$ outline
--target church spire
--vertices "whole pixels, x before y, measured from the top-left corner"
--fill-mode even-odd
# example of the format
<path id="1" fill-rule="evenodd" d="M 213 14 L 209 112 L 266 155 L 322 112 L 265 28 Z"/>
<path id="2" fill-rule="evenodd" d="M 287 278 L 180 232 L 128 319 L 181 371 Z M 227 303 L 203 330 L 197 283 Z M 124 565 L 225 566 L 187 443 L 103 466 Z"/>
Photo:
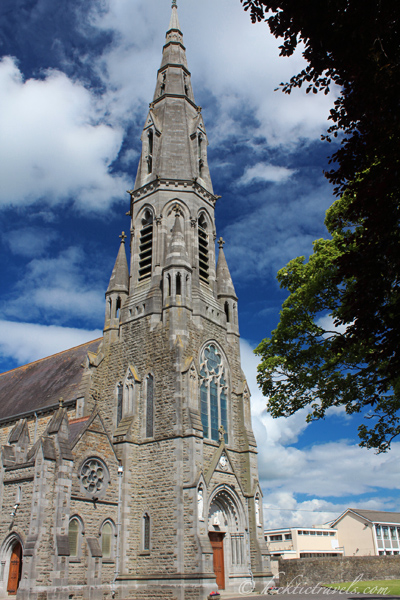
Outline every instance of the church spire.
<path id="1" fill-rule="evenodd" d="M 213 194 L 212 186 L 207 159 L 207 148 L 208 142 L 200 107 L 196 106 L 186 55 L 186 49 L 183 43 L 183 35 L 179 24 L 177 4 L 173 1 L 171 17 L 164 44 L 160 69 L 158 71 L 155 91 L 141 139 L 142 143 L 142 155 L 139 165 L 134 189 L 138 190 L 156 179 L 171 179 L 190 182 L 197 181 L 208 193 Z"/>
<path id="2" fill-rule="evenodd" d="M 172 5 L 172 12 L 169 26 L 168 33 L 172 30 L 174 29 L 180 31 L 180 26 L 178 16 L 177 8 L 177 4 L 176 0 L 173 0 Z"/>
<path id="3" fill-rule="evenodd" d="M 107 341 L 113 341 L 116 339 L 120 321 L 120 314 L 122 306 L 129 294 L 129 272 L 125 249 L 125 239 L 127 237 L 123 231 L 121 235 L 121 242 L 119 250 L 110 279 L 106 294 L 106 309 L 104 329 L 104 339 Z"/>
<path id="4" fill-rule="evenodd" d="M 128 293 L 129 281 L 129 274 L 127 261 L 125 249 L 125 243 L 126 235 L 123 231 L 120 237 L 121 241 L 119 250 L 114 266 L 110 279 L 108 288 L 106 293 L 117 292 L 123 292 Z"/>

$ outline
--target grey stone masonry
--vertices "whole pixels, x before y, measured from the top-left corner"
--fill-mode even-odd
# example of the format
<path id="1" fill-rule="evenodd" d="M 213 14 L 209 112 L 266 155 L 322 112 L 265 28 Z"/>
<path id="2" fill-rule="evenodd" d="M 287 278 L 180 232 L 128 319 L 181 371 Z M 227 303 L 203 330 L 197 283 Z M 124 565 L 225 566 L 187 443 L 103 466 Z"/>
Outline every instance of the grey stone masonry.
<path id="1" fill-rule="evenodd" d="M 250 394 L 240 363 L 238 301 L 220 239 L 218 262 L 216 267 L 215 197 L 208 168 L 206 131 L 201 110 L 195 103 L 175 1 L 153 97 L 141 137 L 142 149 L 134 188 L 130 192 L 130 263 L 126 260 L 124 232 L 106 295 L 104 338 L 89 346 L 84 361 L 73 362 L 70 354 L 65 355 L 73 366 L 73 391 L 69 387 L 60 356 L 29 370 L 39 380 L 42 372 L 68 391 L 68 402 L 36 414 L 32 398 L 30 414 L 3 421 L 0 432 L 2 447 L 0 549 L 0 598 L 7 596 L 12 568 L 20 578 L 16 600 L 74 599 L 202 600 L 218 588 L 237 593 L 240 583 L 251 578 L 260 590 L 271 577 L 263 533 L 262 496 L 258 481 L 256 444 L 251 425 Z M 78 348 L 72 357 L 81 357 Z"/>

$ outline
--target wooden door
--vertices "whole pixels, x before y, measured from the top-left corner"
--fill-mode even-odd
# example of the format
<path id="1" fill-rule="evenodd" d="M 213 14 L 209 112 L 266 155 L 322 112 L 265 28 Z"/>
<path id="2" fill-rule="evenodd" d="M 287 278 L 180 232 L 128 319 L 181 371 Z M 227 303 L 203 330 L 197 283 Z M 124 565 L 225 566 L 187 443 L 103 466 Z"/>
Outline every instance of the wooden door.
<path id="1" fill-rule="evenodd" d="M 216 532 L 210 532 L 209 535 L 210 540 L 213 551 L 213 564 L 214 572 L 216 576 L 216 581 L 219 589 L 225 589 L 224 557 L 223 544 L 224 533 Z"/>
<path id="2" fill-rule="evenodd" d="M 20 543 L 16 541 L 16 543 L 13 547 L 11 555 L 8 581 L 7 592 L 12 595 L 16 595 L 21 575 L 22 567 L 22 548 Z"/>

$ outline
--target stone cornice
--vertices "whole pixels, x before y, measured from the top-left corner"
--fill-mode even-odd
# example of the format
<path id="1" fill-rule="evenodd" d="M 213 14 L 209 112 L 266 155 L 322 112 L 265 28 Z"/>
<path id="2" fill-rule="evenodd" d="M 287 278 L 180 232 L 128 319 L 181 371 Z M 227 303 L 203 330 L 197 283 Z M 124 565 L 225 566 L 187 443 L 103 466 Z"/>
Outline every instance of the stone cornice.
<path id="1" fill-rule="evenodd" d="M 196 179 L 190 180 L 183 180 L 157 177 L 140 188 L 132 190 L 128 190 L 133 202 L 137 202 L 144 197 L 156 191 L 169 191 L 172 189 L 182 192 L 195 192 L 205 200 L 210 206 L 215 207 L 216 202 L 219 197 L 206 190 Z"/>
<path id="2" fill-rule="evenodd" d="M 166 98 L 174 98 L 183 99 L 185 100 L 197 111 L 199 107 L 187 96 L 184 94 L 175 94 L 165 93 L 152 101 L 154 102 L 150 103 L 150 108 L 154 108 L 155 105 Z"/>

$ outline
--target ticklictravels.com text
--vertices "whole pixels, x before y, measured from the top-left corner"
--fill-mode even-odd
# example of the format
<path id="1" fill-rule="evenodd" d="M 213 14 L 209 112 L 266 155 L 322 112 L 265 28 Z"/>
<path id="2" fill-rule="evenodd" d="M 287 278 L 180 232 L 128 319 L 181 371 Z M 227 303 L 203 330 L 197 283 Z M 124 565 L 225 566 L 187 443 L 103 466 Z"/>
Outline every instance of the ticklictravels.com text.
<path id="1" fill-rule="evenodd" d="M 363 590 L 357 589 L 357 584 L 363 580 L 363 574 L 359 574 L 350 584 L 345 584 L 340 589 L 327 587 L 322 582 L 312 585 L 305 584 L 301 581 L 304 575 L 298 575 L 285 586 L 278 588 L 274 587 L 274 579 L 267 583 L 261 594 L 292 594 L 319 595 L 342 594 L 354 594 L 361 593 L 365 594 L 388 595 L 390 591 L 388 587 L 373 586 L 364 588 Z M 252 594 L 255 589 L 255 583 L 250 579 L 240 583 L 239 590 L 240 595 L 246 596 Z M 277 575 L 284 575 L 284 572 L 281 572 Z"/>

